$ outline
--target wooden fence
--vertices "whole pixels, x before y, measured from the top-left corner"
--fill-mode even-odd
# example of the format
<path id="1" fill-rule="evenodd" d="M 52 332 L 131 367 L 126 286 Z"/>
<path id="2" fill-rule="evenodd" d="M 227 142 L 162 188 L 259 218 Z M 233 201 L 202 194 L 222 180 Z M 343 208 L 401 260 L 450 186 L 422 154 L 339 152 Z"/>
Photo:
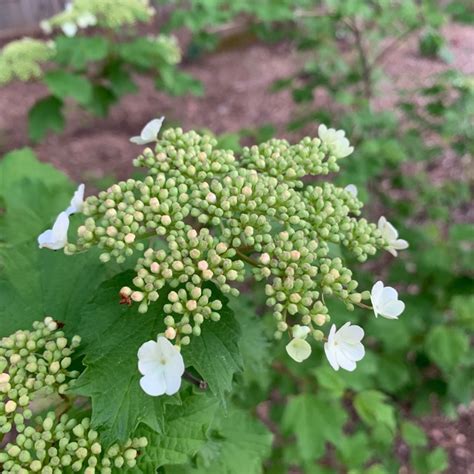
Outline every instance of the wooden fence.
<path id="1" fill-rule="evenodd" d="M 67 0 L 0 0 L 0 32 L 6 32 L 18 29 L 22 30 L 34 27 L 43 19 L 49 17 L 63 9 Z"/>

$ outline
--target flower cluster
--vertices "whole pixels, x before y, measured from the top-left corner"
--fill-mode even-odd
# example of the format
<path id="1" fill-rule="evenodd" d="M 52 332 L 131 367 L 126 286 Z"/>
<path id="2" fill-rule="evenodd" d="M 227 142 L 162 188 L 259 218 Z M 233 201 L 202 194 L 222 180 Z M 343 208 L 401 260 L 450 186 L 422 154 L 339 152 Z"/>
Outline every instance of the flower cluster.
<path id="1" fill-rule="evenodd" d="M 67 4 L 64 11 L 41 23 L 42 30 L 47 34 L 51 33 L 53 28 L 60 27 L 66 36 L 75 36 L 78 30 L 94 26 L 116 29 L 128 25 L 132 25 L 138 22 L 147 22 L 154 15 L 155 11 L 148 0 L 73 0 Z"/>
<path id="2" fill-rule="evenodd" d="M 148 441 L 145 437 L 130 439 L 123 444 L 115 444 L 107 448 L 101 444 L 98 432 L 91 428 L 89 418 L 84 418 L 77 420 L 64 413 L 57 422 L 54 412 L 50 412 L 45 417 L 36 419 L 37 429 L 29 426 L 16 436 L 15 442 L 7 443 L 4 449 L 0 454 L 0 462 L 3 466 L 2 472 L 6 474 L 13 473 L 27 473 L 36 472 L 56 474 L 67 472 L 81 472 L 87 474 L 101 473 L 106 474 L 136 466 L 139 450 L 147 445 Z"/>
<path id="3" fill-rule="evenodd" d="M 356 306 L 369 307 L 362 300 L 371 300 L 376 314 L 393 320 L 404 310 L 395 289 L 377 283 L 371 292 L 358 290 L 358 283 L 341 258 L 331 256 L 331 244 L 341 244 L 361 262 L 381 248 L 393 253 L 409 246 L 383 216 L 376 225 L 360 217 L 362 207 L 355 186 L 340 188 L 326 182 L 315 185 L 305 185 L 302 179 L 308 175 L 323 175 L 339 169 L 338 161 L 352 153 L 352 148 L 343 132 L 319 127 L 319 138 L 305 138 L 294 146 L 283 140 L 273 140 L 244 150 L 238 159 L 231 150 L 220 149 L 214 137 L 169 128 L 158 138 L 164 118 L 152 120 L 132 142 L 141 145 L 154 143 L 154 149 L 146 148 L 133 164 L 149 169 L 145 179 L 121 181 L 95 196 L 88 197 L 81 208 L 86 220 L 78 229 L 77 242 L 65 245 L 66 254 L 71 254 L 97 246 L 103 250 L 100 259 L 104 262 L 114 259 L 121 262 L 139 252 L 133 287 L 122 287 L 120 294 L 125 300 L 137 303 L 141 313 L 148 311 L 159 298 L 166 298 L 162 317 L 167 327 L 164 335 L 178 347 L 190 343 L 190 336 L 200 336 L 203 321 L 220 321 L 221 302 L 213 298 L 213 285 L 223 292 L 239 295 L 238 283 L 250 275 L 265 283 L 266 303 L 272 308 L 275 321 L 275 338 L 280 339 L 288 330 L 291 340 L 286 350 L 297 362 L 306 359 L 312 351 L 307 336 L 319 342 L 326 340 L 321 328 L 331 320 L 324 298 L 334 297 L 342 301 L 349 311 Z M 332 328 L 326 343 L 326 352 L 333 367 L 352 370 L 362 353 L 359 345 L 364 331 L 356 326 L 338 331 Z M 157 246 L 156 237 L 163 243 Z"/>
<path id="4" fill-rule="evenodd" d="M 30 419 L 32 415 L 29 405 L 33 398 L 39 393 L 43 396 L 54 393 L 64 394 L 68 389 L 70 381 L 78 376 L 78 372 L 69 370 L 71 363 L 71 355 L 80 342 L 80 338 L 76 335 L 70 342 L 64 337 L 64 333 L 58 329 L 58 325 L 52 318 L 48 317 L 42 322 L 34 322 L 32 331 L 22 330 L 0 340 L 0 433 L 8 433 L 14 428 L 19 432 L 24 431 L 26 420 Z"/>
<path id="5" fill-rule="evenodd" d="M 10 42 L 0 50 L 0 85 L 6 84 L 14 79 L 18 79 L 23 82 L 33 79 L 38 79 L 42 74 L 42 70 L 41 65 L 50 59 L 55 53 L 53 44 L 39 40 L 26 37 L 22 39 Z"/>

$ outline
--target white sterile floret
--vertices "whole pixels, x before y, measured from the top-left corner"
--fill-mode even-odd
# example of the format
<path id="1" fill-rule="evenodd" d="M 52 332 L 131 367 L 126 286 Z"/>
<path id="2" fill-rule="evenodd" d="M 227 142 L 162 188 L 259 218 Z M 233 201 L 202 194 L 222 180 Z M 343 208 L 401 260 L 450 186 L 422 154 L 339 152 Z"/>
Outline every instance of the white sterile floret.
<path id="1" fill-rule="evenodd" d="M 397 290 L 391 287 L 385 287 L 382 281 L 377 281 L 372 288 L 371 293 L 371 301 L 376 318 L 379 315 L 388 319 L 398 319 L 399 315 L 404 311 L 405 305 L 402 301 L 398 299 L 398 294 Z"/>
<path id="2" fill-rule="evenodd" d="M 84 184 L 80 184 L 74 194 L 72 199 L 71 199 L 69 207 L 67 208 L 65 212 L 69 215 L 76 213 L 82 212 L 83 207 L 84 203 L 84 196 L 85 186 Z"/>
<path id="3" fill-rule="evenodd" d="M 358 191 L 357 187 L 353 184 L 349 184 L 343 189 L 346 191 L 350 193 L 355 197 L 357 197 L 358 193 Z"/>
<path id="4" fill-rule="evenodd" d="M 183 358 L 178 348 L 173 345 L 166 337 L 158 336 L 157 341 L 147 341 L 138 349 L 138 369 L 143 376 L 140 380 L 140 385 L 144 392 L 152 396 L 159 396 L 165 394 L 172 395 L 179 390 L 181 383 L 181 378 L 185 368 Z"/>
<path id="5" fill-rule="evenodd" d="M 86 28 L 90 26 L 95 26 L 97 23 L 97 18 L 92 13 L 86 12 L 82 14 L 77 18 L 77 25 L 81 28 Z"/>
<path id="6" fill-rule="evenodd" d="M 67 243 L 67 236 L 69 224 L 69 215 L 65 212 L 61 212 L 58 216 L 52 228 L 47 230 L 38 236 L 37 240 L 40 248 L 47 248 L 53 250 L 58 250 L 65 247 Z"/>
<path id="7" fill-rule="evenodd" d="M 325 353 L 328 360 L 333 369 L 337 371 L 342 368 L 348 371 L 353 371 L 356 367 L 356 362 L 360 361 L 365 356 L 365 350 L 361 341 L 364 335 L 364 331 L 361 327 L 356 325 L 352 326 L 350 322 L 346 322 L 340 329 L 336 331 L 336 325 L 332 325 L 327 341 L 324 346 Z"/>
<path id="8" fill-rule="evenodd" d="M 399 236 L 398 232 L 392 224 L 383 216 L 380 216 L 378 223 L 378 228 L 382 235 L 384 239 L 388 242 L 388 247 L 385 248 L 394 256 L 397 256 L 397 250 L 403 250 L 408 248 L 410 246 L 406 240 L 397 238 Z"/>
<path id="9" fill-rule="evenodd" d="M 42 20 L 40 23 L 40 27 L 43 32 L 44 33 L 48 35 L 52 33 L 52 28 L 50 23 L 46 20 Z"/>
<path id="10" fill-rule="evenodd" d="M 295 361 L 300 363 L 307 359 L 311 354 L 312 349 L 309 343 L 305 340 L 301 338 L 293 338 L 286 346 L 286 350 L 289 356 Z"/>
<path id="11" fill-rule="evenodd" d="M 140 134 L 140 136 L 135 136 L 129 139 L 131 142 L 140 145 L 151 143 L 157 141 L 157 136 L 162 126 L 162 124 L 165 118 L 161 116 L 161 118 L 152 120 L 145 125 Z"/>
<path id="12" fill-rule="evenodd" d="M 76 35 L 78 28 L 76 24 L 72 22 L 66 22 L 60 26 L 64 34 L 68 37 L 73 37 Z"/>
<path id="13" fill-rule="evenodd" d="M 322 142 L 331 149 L 332 154 L 338 158 L 343 158 L 349 155 L 353 152 L 354 148 L 350 144 L 349 140 L 345 136 L 345 132 L 342 130 L 336 130 L 332 128 L 327 128 L 325 124 L 321 124 L 318 129 L 318 135 Z"/>

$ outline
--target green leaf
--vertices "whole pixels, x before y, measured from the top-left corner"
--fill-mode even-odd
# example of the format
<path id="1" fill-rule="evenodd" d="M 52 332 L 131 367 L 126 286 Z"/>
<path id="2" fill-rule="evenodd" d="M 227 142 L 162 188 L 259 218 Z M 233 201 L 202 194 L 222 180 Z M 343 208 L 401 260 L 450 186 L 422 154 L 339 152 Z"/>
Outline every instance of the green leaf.
<path id="1" fill-rule="evenodd" d="M 208 430 L 214 418 L 218 405 L 217 399 L 206 394 L 191 394 L 184 398 L 182 406 L 167 406 L 165 417 L 165 431 L 163 435 L 152 432 L 145 427 L 140 430 L 139 434 L 147 437 L 149 444 L 140 458 L 139 467 L 135 468 L 137 472 L 149 473 L 155 472 L 158 467 L 167 464 L 181 464 L 186 462 L 200 450 L 208 440 Z"/>
<path id="2" fill-rule="evenodd" d="M 443 448 L 439 447 L 427 454 L 425 450 L 413 450 L 411 458 L 411 462 L 417 474 L 433 474 L 445 472 L 448 467 L 448 459 L 446 451 Z"/>
<path id="3" fill-rule="evenodd" d="M 26 148 L 7 153 L 0 162 L 0 207 L 4 208 L 0 216 L 0 241 L 8 245 L 16 245 L 28 240 L 35 238 L 46 229 L 56 215 L 68 205 L 73 193 L 73 186 L 71 182 L 66 176 L 49 164 L 41 163 L 31 149 Z"/>
<path id="4" fill-rule="evenodd" d="M 3 267 L 0 279 L 0 300 L 9 303 L 0 307 L 0 336 L 6 336 L 18 329 L 30 328 L 32 321 L 41 320 L 48 315 L 65 324 L 64 329 L 68 335 L 76 334 L 78 316 L 85 303 L 94 292 L 105 276 L 102 265 L 98 260 L 97 252 L 91 252 L 74 256 L 67 256 L 60 252 L 56 252 L 45 249 L 39 249 L 36 242 L 28 242 L 9 249 L 3 257 Z"/>
<path id="5" fill-rule="evenodd" d="M 28 114 L 28 134 L 31 140 L 37 142 L 44 138 L 48 131 L 51 130 L 58 133 L 62 131 L 64 127 L 65 121 L 62 111 L 63 101 L 53 96 L 49 96 L 39 100 L 35 104 L 30 110 Z"/>
<path id="6" fill-rule="evenodd" d="M 144 315 L 138 313 L 138 305 L 119 305 L 119 290 L 134 277 L 132 272 L 125 272 L 106 282 L 99 288 L 94 297 L 84 308 L 81 314 L 78 333 L 82 336 L 85 344 L 85 353 L 84 364 L 86 368 L 74 386 L 74 391 L 80 395 L 90 397 L 92 401 L 92 423 L 101 433 L 105 444 L 110 444 L 117 440 L 125 441 L 142 422 L 155 431 L 163 433 L 164 415 L 164 404 L 169 403 L 176 403 L 176 397 L 163 396 L 159 397 L 151 397 L 142 390 L 139 384 L 140 374 L 137 367 L 137 353 L 140 346 L 148 340 L 156 340 L 157 334 L 165 330 L 162 316 L 166 298 L 160 298 L 153 309 Z"/>
<path id="7" fill-rule="evenodd" d="M 126 94 L 135 92 L 139 89 L 132 78 L 130 73 L 124 68 L 122 63 L 118 62 L 113 62 L 106 67 L 104 71 L 104 77 L 108 80 L 110 84 L 110 88 L 117 97 L 120 97 Z"/>
<path id="8" fill-rule="evenodd" d="M 342 436 L 342 429 L 347 419 L 347 414 L 338 402 L 323 399 L 315 395 L 309 394 L 302 394 L 290 399 L 285 409 L 282 422 L 282 428 L 286 434 L 290 434 L 295 436 L 297 445 L 301 458 L 305 461 L 311 461 L 319 458 L 325 453 L 325 443 L 330 442 L 337 445 Z"/>
<path id="9" fill-rule="evenodd" d="M 454 327 L 450 327 L 442 325 L 438 325 L 431 328 L 427 336 L 425 344 L 426 350 L 431 360 L 439 366 L 443 370 L 448 373 L 459 365 L 464 357 L 468 353 L 469 347 L 469 339 L 466 333 L 461 329 Z"/>
<path id="10" fill-rule="evenodd" d="M 223 308 L 220 312 L 221 318 L 219 322 L 207 321 L 202 325 L 202 334 L 198 337 L 194 337 L 189 345 L 183 347 L 182 353 L 187 366 L 193 366 L 207 383 L 210 390 L 218 397 L 222 404 L 225 404 L 225 393 L 231 391 L 234 374 L 242 370 L 242 359 L 239 348 L 239 342 L 241 331 L 232 311 L 227 305 L 227 301 L 219 290 L 213 286 L 213 298 L 219 298 L 223 303 Z"/>
<path id="11" fill-rule="evenodd" d="M 318 368 L 311 371 L 315 374 L 318 381 L 322 388 L 323 388 L 330 392 L 334 397 L 338 398 L 342 397 L 346 389 L 346 384 L 344 380 L 340 377 L 338 372 L 329 367 L 323 366 Z"/>
<path id="12" fill-rule="evenodd" d="M 92 96 L 92 85 L 88 79 L 82 76 L 66 72 L 67 71 L 56 70 L 45 73 L 44 80 L 50 91 L 54 96 L 60 99 L 65 99 L 69 97 L 74 98 L 79 104 L 84 105 L 90 101 Z"/>
<path id="13" fill-rule="evenodd" d="M 68 38 L 64 36 L 60 36 L 55 39 L 56 52 L 55 61 L 62 66 L 71 66 L 76 69 L 81 69 L 85 67 L 88 62 L 102 61 L 108 55 L 110 44 L 107 39 L 101 36 L 91 37 L 80 37 Z"/>
<path id="14" fill-rule="evenodd" d="M 263 319 L 256 316 L 255 310 L 250 301 L 245 300 L 243 296 L 241 296 L 232 302 L 232 307 L 235 313 L 239 314 L 239 322 L 242 333 L 239 344 L 240 349 L 243 361 L 243 369 L 242 376 L 243 382 L 246 386 L 255 384 L 262 388 L 267 387 L 270 382 L 269 377 L 269 370 L 272 359 L 269 351 L 270 343 L 268 339 L 265 335 L 265 329 Z"/>
<path id="15" fill-rule="evenodd" d="M 359 417 L 369 426 L 375 426 L 380 423 L 383 424 L 393 432 L 396 426 L 396 422 L 393 407 L 386 403 L 386 395 L 375 390 L 367 390 L 356 394 L 354 401 L 354 407 Z"/>
<path id="16" fill-rule="evenodd" d="M 203 463 L 203 457 L 198 458 L 198 467 L 189 472 L 196 474 L 263 474 L 263 461 L 270 455 L 273 436 L 261 423 L 253 418 L 245 411 L 237 409 L 229 410 L 227 417 L 222 419 L 222 423 L 218 430 L 219 442 L 219 454 L 215 453 L 210 463 Z"/>
<path id="17" fill-rule="evenodd" d="M 411 447 L 422 447 L 426 446 L 427 442 L 427 438 L 425 432 L 419 427 L 413 423 L 408 421 L 404 421 L 401 425 L 401 435 L 404 441 Z"/>
<path id="18" fill-rule="evenodd" d="M 190 75 L 177 70 L 174 66 L 167 66 L 160 67 L 160 76 L 155 83 L 157 89 L 162 89 L 171 95 L 176 96 L 191 94 L 197 96 L 201 96 L 205 93 L 201 82 Z"/>
<path id="19" fill-rule="evenodd" d="M 94 85 L 93 87 L 91 100 L 87 105 L 86 103 L 86 108 L 94 114 L 100 117 L 107 117 L 110 107 L 117 102 L 118 98 L 112 89 L 101 85 Z"/>
<path id="20" fill-rule="evenodd" d="M 369 439 L 365 433 L 361 431 L 352 436 L 342 436 L 337 446 L 338 456 L 345 467 L 352 469 L 363 467 L 364 464 L 369 460 L 372 455 L 371 448 L 369 444 Z"/>

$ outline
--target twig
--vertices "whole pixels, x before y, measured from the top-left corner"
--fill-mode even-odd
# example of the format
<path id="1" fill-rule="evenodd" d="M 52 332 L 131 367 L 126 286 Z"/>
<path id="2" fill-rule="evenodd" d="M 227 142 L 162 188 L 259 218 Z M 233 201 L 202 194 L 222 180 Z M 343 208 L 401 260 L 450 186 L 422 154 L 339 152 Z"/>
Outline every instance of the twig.
<path id="1" fill-rule="evenodd" d="M 185 371 L 183 375 L 183 378 L 197 387 L 202 390 L 207 390 L 208 386 L 207 382 L 192 375 L 189 371 Z"/>

